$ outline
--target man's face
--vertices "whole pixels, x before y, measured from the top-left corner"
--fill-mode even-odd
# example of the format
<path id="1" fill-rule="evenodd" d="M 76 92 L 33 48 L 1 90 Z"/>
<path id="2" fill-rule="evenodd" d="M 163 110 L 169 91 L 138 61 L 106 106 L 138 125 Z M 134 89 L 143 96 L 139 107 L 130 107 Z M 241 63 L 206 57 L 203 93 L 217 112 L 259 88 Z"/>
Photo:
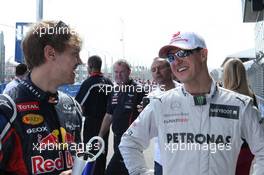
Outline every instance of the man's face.
<path id="1" fill-rule="evenodd" d="M 203 58 L 202 53 L 205 50 L 201 50 L 199 51 L 195 51 L 191 54 L 185 57 L 181 58 L 177 58 L 172 62 L 170 63 L 173 74 L 178 78 L 180 82 L 185 83 L 187 83 L 193 80 L 197 80 L 203 67 L 202 66 L 204 61 L 207 61 Z M 167 53 L 173 53 L 173 54 L 179 51 L 181 49 L 177 48 L 173 48 Z"/>
<path id="2" fill-rule="evenodd" d="M 160 59 L 160 60 L 158 59 L 154 61 L 151 66 L 151 70 L 153 79 L 159 84 L 162 85 L 167 83 L 167 82 L 172 80 L 171 77 L 171 73 L 172 75 L 171 69 L 167 61 L 165 60 Z"/>
<path id="3" fill-rule="evenodd" d="M 76 69 L 78 65 L 82 64 L 82 62 L 80 58 L 79 53 L 80 52 L 79 48 L 70 47 L 66 47 L 65 51 L 64 51 L 60 53 L 56 52 L 56 60 L 55 64 L 56 64 L 58 82 L 60 82 L 60 84 L 72 84 L 74 83 L 75 75 L 75 69 Z"/>
<path id="4" fill-rule="evenodd" d="M 115 80 L 117 84 L 123 84 L 127 83 L 129 79 L 130 71 L 126 66 L 121 64 L 119 65 L 120 64 L 115 64 L 114 67 L 114 74 Z"/>

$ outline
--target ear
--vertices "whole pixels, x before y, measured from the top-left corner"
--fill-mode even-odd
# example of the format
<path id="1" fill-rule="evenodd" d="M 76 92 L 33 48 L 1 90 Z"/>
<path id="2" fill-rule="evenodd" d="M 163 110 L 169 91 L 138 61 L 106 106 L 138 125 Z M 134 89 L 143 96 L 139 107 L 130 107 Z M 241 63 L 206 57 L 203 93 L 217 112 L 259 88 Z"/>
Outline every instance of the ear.
<path id="1" fill-rule="evenodd" d="M 44 57 L 46 61 L 50 61 L 48 60 L 52 61 L 55 60 L 55 51 L 53 47 L 49 45 L 46 45 L 44 48 Z"/>
<path id="2" fill-rule="evenodd" d="M 201 57 L 203 61 L 206 61 L 207 60 L 208 50 L 206 49 L 202 49 L 201 52 Z"/>

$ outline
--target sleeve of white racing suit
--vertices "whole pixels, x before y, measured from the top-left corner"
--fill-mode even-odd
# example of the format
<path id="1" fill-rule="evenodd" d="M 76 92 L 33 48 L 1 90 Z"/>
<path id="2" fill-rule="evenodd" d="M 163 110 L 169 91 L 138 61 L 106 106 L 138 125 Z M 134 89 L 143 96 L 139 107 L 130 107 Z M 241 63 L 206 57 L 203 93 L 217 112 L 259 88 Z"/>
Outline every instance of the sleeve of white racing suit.
<path id="1" fill-rule="evenodd" d="M 124 160 L 126 167 L 127 168 L 130 175 L 135 175 L 148 174 L 148 168 L 146 165 L 145 159 L 143 154 L 143 150 L 147 148 L 149 144 L 151 138 L 157 136 L 158 130 L 157 132 L 157 127 L 156 123 L 157 119 L 154 112 L 154 105 L 155 104 L 151 103 L 150 104 L 146 106 L 139 116 L 131 125 L 125 133 L 123 134 L 119 148 L 120 151 Z"/>
<path id="2" fill-rule="evenodd" d="M 242 137 L 246 137 L 245 138 L 249 145 L 251 152 L 255 155 L 256 161 L 255 165 L 254 166 L 254 175 L 263 175 L 264 173 L 264 128 L 259 122 L 260 119 L 259 112 L 256 107 L 254 107 L 252 103 L 249 103 L 246 108 L 244 114 L 244 115 L 241 126 L 242 130 Z"/>

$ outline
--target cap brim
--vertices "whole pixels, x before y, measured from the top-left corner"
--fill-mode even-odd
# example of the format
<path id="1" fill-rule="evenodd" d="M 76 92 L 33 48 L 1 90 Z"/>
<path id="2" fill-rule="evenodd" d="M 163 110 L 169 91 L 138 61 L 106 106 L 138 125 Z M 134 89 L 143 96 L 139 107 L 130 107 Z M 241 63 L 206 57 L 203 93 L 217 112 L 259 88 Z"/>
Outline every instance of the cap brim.
<path id="1" fill-rule="evenodd" d="M 159 53 L 159 57 L 162 58 L 167 58 L 168 51 L 175 48 L 179 48 L 173 45 L 165 45 L 167 46 L 163 46 L 160 50 Z"/>

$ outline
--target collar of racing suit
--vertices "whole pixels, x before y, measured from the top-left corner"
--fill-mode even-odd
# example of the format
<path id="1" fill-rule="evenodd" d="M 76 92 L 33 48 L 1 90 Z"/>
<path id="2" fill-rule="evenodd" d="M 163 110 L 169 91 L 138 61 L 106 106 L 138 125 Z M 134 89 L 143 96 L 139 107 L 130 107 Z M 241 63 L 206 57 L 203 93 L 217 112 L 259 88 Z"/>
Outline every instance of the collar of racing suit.
<path id="1" fill-rule="evenodd" d="M 44 101 L 48 101 L 48 103 L 55 104 L 59 103 L 58 102 L 58 92 L 54 93 L 49 92 L 45 92 L 36 86 L 32 81 L 30 77 L 30 75 L 29 74 L 26 80 L 21 80 L 21 82 L 20 82 L 22 86 L 31 92 L 31 94 L 35 96 L 35 97 L 41 101 L 43 100 Z"/>
<path id="2" fill-rule="evenodd" d="M 101 72 L 92 72 L 90 75 L 90 77 L 98 76 L 102 76 L 104 74 Z"/>
<path id="3" fill-rule="evenodd" d="M 206 101 L 206 103 L 210 103 L 211 100 L 215 97 L 216 93 L 218 90 L 217 83 L 214 81 L 212 81 L 210 91 L 210 93 L 205 95 Z M 183 85 L 182 87 L 181 85 L 182 92 L 184 96 L 188 97 L 189 100 L 191 105 L 194 106 L 195 106 L 194 96 L 192 95 L 188 92 L 186 90 Z"/>

